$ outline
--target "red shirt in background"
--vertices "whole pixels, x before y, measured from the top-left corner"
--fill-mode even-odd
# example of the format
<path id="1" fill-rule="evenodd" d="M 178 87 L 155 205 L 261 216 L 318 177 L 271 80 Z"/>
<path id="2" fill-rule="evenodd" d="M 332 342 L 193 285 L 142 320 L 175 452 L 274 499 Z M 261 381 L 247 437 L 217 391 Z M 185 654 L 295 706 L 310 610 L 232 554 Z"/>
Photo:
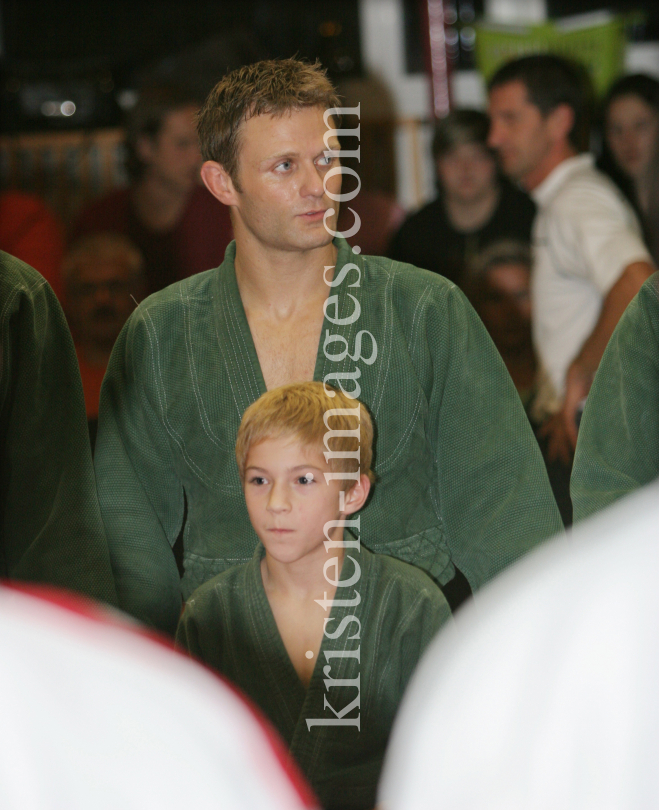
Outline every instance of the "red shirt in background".
<path id="1" fill-rule="evenodd" d="M 129 237 L 141 251 L 144 257 L 147 288 L 149 294 L 191 275 L 216 267 L 223 261 L 225 249 L 233 237 L 229 209 L 212 196 L 204 186 L 197 186 L 191 194 L 187 205 L 176 226 L 166 231 L 153 231 L 145 227 L 138 218 L 133 206 L 130 188 L 118 189 L 92 202 L 83 210 L 74 226 L 72 234 L 73 239 L 89 233 L 103 231 L 119 232 Z"/>
<path id="2" fill-rule="evenodd" d="M 43 275 L 61 301 L 63 292 L 60 271 L 64 249 L 64 230 L 61 223 L 40 197 L 23 192 L 10 190 L 0 193 L 0 249 L 22 260 Z"/>

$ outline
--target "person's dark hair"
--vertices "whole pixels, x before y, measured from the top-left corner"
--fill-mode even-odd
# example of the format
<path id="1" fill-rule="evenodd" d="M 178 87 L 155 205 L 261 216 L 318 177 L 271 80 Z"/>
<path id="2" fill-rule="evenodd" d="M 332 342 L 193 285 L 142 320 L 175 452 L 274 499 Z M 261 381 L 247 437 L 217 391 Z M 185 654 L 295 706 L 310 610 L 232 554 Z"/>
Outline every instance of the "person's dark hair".
<path id="1" fill-rule="evenodd" d="M 639 98 L 657 111 L 659 111 L 659 81 L 651 76 L 644 74 L 631 74 L 622 77 L 612 84 L 607 92 L 602 105 L 605 115 L 609 107 L 613 101 L 619 98 L 629 96 L 635 96 Z"/>
<path id="2" fill-rule="evenodd" d="M 125 122 L 126 169 L 131 180 L 138 180 L 145 168 L 139 157 L 137 145 L 140 138 L 145 137 L 152 139 L 157 137 L 163 125 L 165 117 L 172 112 L 189 106 L 199 106 L 199 101 L 188 91 L 180 86 L 163 84 L 147 86 L 140 91 L 137 103 L 127 114 Z"/>
<path id="3" fill-rule="evenodd" d="M 488 245 L 481 251 L 471 258 L 467 266 L 467 273 L 470 279 L 474 282 L 483 280 L 489 271 L 499 266 L 512 264 L 525 266 L 530 270 L 532 263 L 532 256 L 530 243 L 514 239 L 502 239 Z"/>
<path id="4" fill-rule="evenodd" d="M 554 54 L 538 54 L 524 57 L 504 64 L 489 81 L 488 88 L 490 92 L 496 88 L 515 82 L 520 82 L 525 86 L 529 101 L 539 109 L 544 118 L 559 106 L 565 104 L 572 109 L 574 116 L 574 123 L 569 135 L 570 142 L 579 152 L 587 150 L 589 145 L 590 123 L 593 106 L 593 97 L 592 86 L 586 71 L 581 65 Z"/>
<path id="5" fill-rule="evenodd" d="M 239 144 L 239 135 L 242 123 L 252 117 L 263 114 L 281 115 L 291 111 L 311 107 L 334 108 L 340 106 L 340 100 L 319 61 L 313 64 L 295 59 L 265 60 L 242 67 L 226 75 L 211 91 L 197 117 L 197 127 L 203 159 L 221 163 L 236 185 Z"/>
<path id="6" fill-rule="evenodd" d="M 435 159 L 442 157 L 458 146 L 465 144 L 478 144 L 487 148 L 487 140 L 490 122 L 487 115 L 480 111 L 472 109 L 458 109 L 452 111 L 436 123 L 432 145 L 432 152 Z"/>
<path id="7" fill-rule="evenodd" d="M 655 143 L 654 154 L 646 170 L 649 193 L 646 211 L 641 208 L 634 182 L 617 163 L 612 153 L 606 137 L 604 137 L 602 153 L 598 161 L 598 167 L 610 176 L 628 198 L 639 216 L 644 232 L 644 238 L 655 261 L 659 263 L 659 228 L 654 224 L 659 222 L 659 142 Z M 632 74 L 620 77 L 609 89 L 602 104 L 602 122 L 606 131 L 606 119 L 611 104 L 619 98 L 635 96 L 652 108 L 655 114 L 659 114 L 659 80 L 645 74 Z"/>

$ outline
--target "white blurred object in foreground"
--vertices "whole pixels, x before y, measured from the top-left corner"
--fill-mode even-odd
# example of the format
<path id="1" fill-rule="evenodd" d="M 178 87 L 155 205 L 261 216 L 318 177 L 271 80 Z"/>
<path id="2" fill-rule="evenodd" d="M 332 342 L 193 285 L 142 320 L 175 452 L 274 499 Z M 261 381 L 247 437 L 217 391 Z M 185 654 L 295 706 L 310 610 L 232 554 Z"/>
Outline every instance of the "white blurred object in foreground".
<path id="1" fill-rule="evenodd" d="M 92 604 L 58 593 L 52 594 L 61 606 L 10 588 L 0 587 L 0 805 L 3 810 L 169 810 L 217 808 L 224 810 L 300 810 L 315 806 L 306 787 L 286 758 L 284 750 L 244 701 L 230 688 L 204 668 L 154 640 L 127 627 Z"/>
<path id="2" fill-rule="evenodd" d="M 455 628 L 449 626 L 430 645 L 408 690 L 395 725 L 380 787 L 382 810 L 636 810 L 659 807 L 659 484 L 652 485 L 578 526 L 569 543 L 552 541 L 499 577 L 462 611 Z"/>

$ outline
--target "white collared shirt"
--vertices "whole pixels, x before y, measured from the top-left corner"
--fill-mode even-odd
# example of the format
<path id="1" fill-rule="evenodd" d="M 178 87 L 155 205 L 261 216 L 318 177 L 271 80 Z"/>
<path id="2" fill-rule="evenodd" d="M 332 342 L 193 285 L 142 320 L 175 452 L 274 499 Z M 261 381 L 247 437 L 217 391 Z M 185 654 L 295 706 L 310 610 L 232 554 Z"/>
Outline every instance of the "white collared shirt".
<path id="1" fill-rule="evenodd" d="M 604 298 L 629 264 L 638 261 L 652 261 L 642 238 L 640 226 L 633 210 L 613 183 L 594 167 L 592 154 L 581 154 L 567 159 L 557 166 L 531 194 L 539 209 L 533 229 L 534 265 L 532 277 L 533 327 L 534 342 L 544 370 L 551 380 L 557 398 L 548 411 L 557 410 L 557 404 L 563 397 L 567 370 L 596 325 Z"/>

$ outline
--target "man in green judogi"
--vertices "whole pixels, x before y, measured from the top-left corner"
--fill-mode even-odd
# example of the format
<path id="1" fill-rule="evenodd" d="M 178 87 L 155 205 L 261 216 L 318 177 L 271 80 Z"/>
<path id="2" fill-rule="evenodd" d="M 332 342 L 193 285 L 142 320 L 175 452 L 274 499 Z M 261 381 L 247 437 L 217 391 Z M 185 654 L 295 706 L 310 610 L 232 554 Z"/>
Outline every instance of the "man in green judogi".
<path id="1" fill-rule="evenodd" d="M 245 508 L 233 448 L 243 411 L 265 391 L 290 382 L 323 380 L 361 399 L 371 411 L 377 430 L 375 469 L 379 485 L 360 516 L 364 544 L 374 551 L 400 558 L 427 571 L 453 600 L 462 574 L 473 591 L 514 560 L 562 527 L 539 452 L 510 377 L 478 318 L 456 286 L 426 271 L 378 257 L 363 257 L 334 232 L 338 202 L 343 201 L 337 137 L 338 99 L 321 69 L 294 60 L 260 62 L 228 74 L 211 93 L 200 113 L 198 127 L 205 161 L 201 174 L 209 190 L 231 209 L 235 237 L 221 266 L 171 286 L 145 300 L 131 316 L 115 346 L 102 391 L 96 459 L 97 482 L 120 602 L 127 612 L 172 633 L 184 598 L 209 578 L 252 557 L 257 541 Z M 182 529 L 182 577 L 172 550 Z"/>
<path id="2" fill-rule="evenodd" d="M 606 348 L 585 407 L 580 427 L 571 484 L 575 520 L 581 520 L 659 477 L 659 274 L 655 273 L 646 282 L 624 312 Z"/>
<path id="3" fill-rule="evenodd" d="M 39 583 L 73 590 L 110 603 L 116 602 L 112 571 L 96 493 L 81 381 L 72 338 L 59 302 L 45 279 L 34 269 L 4 252 L 0 254 L 0 577 Z"/>

